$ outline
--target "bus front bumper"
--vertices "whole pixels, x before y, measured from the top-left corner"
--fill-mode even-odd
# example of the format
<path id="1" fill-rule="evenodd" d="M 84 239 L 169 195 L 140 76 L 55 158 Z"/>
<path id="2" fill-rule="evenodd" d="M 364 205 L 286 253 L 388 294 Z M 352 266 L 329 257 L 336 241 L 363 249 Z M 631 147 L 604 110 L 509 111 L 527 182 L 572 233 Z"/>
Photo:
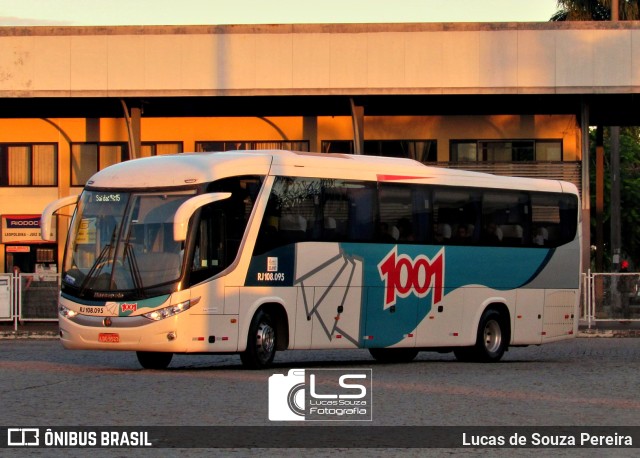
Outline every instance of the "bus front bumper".
<path id="1" fill-rule="evenodd" d="M 181 334 L 177 317 L 172 317 L 162 320 L 154 321 L 143 318 L 123 318 L 115 319 L 108 317 L 91 317 L 93 326 L 61 316 L 59 317 L 60 339 L 63 346 L 68 349 L 131 351 L 180 352 L 186 352 L 185 340 L 180 338 Z"/>

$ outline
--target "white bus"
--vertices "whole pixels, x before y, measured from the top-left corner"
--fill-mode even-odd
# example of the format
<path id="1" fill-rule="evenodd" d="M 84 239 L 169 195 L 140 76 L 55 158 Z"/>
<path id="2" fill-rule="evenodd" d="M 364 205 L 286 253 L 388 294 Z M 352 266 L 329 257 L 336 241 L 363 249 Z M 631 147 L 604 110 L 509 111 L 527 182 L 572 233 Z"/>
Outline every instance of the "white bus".
<path id="1" fill-rule="evenodd" d="M 576 186 L 566 182 L 505 177 L 427 166 L 409 159 L 271 151 L 238 151 L 151 157 L 116 164 L 93 175 L 79 197 L 67 197 L 48 205 L 42 216 L 42 238 L 51 239 L 52 214 L 61 207 L 78 204 L 71 222 L 62 269 L 59 305 L 60 340 L 66 349 L 135 350 L 143 368 L 166 368 L 175 354 L 239 353 L 245 367 L 268 368 L 277 350 L 365 348 L 379 361 L 410 361 L 421 350 L 453 351 L 458 360 L 498 361 L 509 346 L 535 345 L 575 337 L 577 329 L 581 258 L 580 205 Z"/>

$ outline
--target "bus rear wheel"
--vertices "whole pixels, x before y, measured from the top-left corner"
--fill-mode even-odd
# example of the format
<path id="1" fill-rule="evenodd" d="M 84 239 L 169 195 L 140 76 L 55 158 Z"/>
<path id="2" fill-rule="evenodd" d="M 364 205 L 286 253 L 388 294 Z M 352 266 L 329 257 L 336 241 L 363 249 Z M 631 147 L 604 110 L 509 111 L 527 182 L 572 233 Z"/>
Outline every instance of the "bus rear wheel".
<path id="1" fill-rule="evenodd" d="M 250 326 L 249 331 L 246 350 L 240 354 L 241 360 L 244 366 L 251 369 L 260 369 L 269 367 L 273 361 L 276 351 L 276 333 L 271 316 L 260 309 L 254 316 Z"/>
<path id="2" fill-rule="evenodd" d="M 377 361 L 383 363 L 404 363 L 412 361 L 418 353 L 418 350 L 413 348 L 370 348 L 369 351 L 372 357 Z"/>
<path id="3" fill-rule="evenodd" d="M 137 351 L 136 353 L 138 361 L 143 368 L 146 369 L 162 370 L 167 368 L 171 361 L 174 353 L 156 352 L 151 352 Z"/>
<path id="4" fill-rule="evenodd" d="M 508 326 L 506 318 L 498 310 L 489 309 L 484 312 L 480 320 L 477 335 L 476 344 L 471 347 L 454 348 L 454 354 L 459 361 L 470 362 L 496 362 L 501 359 L 508 346 Z"/>

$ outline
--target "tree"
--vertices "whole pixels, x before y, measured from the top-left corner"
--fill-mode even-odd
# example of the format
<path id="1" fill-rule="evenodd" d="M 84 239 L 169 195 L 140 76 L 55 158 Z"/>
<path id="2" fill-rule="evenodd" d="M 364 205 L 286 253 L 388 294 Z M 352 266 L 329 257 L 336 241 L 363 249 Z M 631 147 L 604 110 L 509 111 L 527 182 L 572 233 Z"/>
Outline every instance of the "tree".
<path id="1" fill-rule="evenodd" d="M 619 8 L 618 15 L 618 20 L 636 20 L 640 19 L 640 0 L 557 0 L 559 10 L 551 17 L 551 21 L 606 21 L 611 20 L 611 13 L 612 1 L 618 1 Z"/>
<path id="2" fill-rule="evenodd" d="M 637 205 L 640 200 L 640 127 L 621 127 L 620 132 L 620 154 L 621 208 L 626 209 L 621 215 L 621 228 L 623 244 L 622 256 L 630 261 L 637 269 L 640 265 L 640 209 Z M 610 238 L 610 222 L 611 194 L 610 190 L 611 176 L 611 164 L 609 160 L 609 142 L 610 128 L 604 127 L 604 134 L 605 161 L 604 168 L 605 177 L 604 208 L 604 223 L 605 241 Z M 594 128 L 591 133 L 592 137 L 590 143 L 592 145 L 590 159 L 591 182 L 593 187 L 595 182 L 595 158 L 596 132 Z M 611 258 L 610 246 L 604 246 L 605 256 L 610 262 Z M 591 221 L 592 233 L 595 233 L 596 222 L 594 214 Z M 595 195 L 592 195 L 592 208 L 595 208 Z"/>
<path id="3" fill-rule="evenodd" d="M 551 21 L 601 21 L 612 20 L 636 20 L 640 18 L 640 0 L 558 0 L 557 4 L 560 10 L 552 16 Z M 615 186 L 611 186 L 611 197 L 608 208 L 616 210 L 610 213 L 611 245 L 609 249 L 613 253 L 612 262 L 612 270 L 617 270 L 620 260 L 623 231 L 621 229 L 621 219 L 620 210 L 624 206 L 620 198 L 621 190 L 625 191 L 624 174 L 620 169 L 620 157 L 624 155 L 620 148 L 619 127 L 610 128 L 611 140 L 614 144 L 612 149 L 615 153 L 611 158 L 611 168 L 613 172 L 608 175 L 616 177 Z M 602 215 L 597 213 L 598 221 L 597 228 L 602 228 Z M 632 244 L 634 239 L 626 239 L 626 245 Z M 597 270 L 603 267 L 598 262 Z M 603 246 L 599 246 L 598 250 L 604 250 Z M 597 185 L 595 190 L 599 193 Z M 603 240 L 599 236 L 597 240 Z M 603 260 L 599 256 L 598 261 Z M 630 249 L 630 245 L 625 248 Z"/>

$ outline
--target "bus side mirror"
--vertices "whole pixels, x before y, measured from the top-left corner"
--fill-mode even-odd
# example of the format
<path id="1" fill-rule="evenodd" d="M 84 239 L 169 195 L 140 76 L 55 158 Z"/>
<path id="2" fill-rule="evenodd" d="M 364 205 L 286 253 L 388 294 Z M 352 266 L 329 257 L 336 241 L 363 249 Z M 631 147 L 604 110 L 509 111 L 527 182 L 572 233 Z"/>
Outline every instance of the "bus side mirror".
<path id="1" fill-rule="evenodd" d="M 52 218 L 54 213 L 61 208 L 67 206 L 77 204 L 79 197 L 80 196 L 76 195 L 62 198 L 52 202 L 46 206 L 42 213 L 40 221 L 41 238 L 46 241 L 54 241 L 54 235 L 52 232 Z"/>
<path id="2" fill-rule="evenodd" d="M 188 228 L 188 223 L 192 215 L 201 207 L 211 203 L 229 198 L 232 194 L 228 192 L 224 192 L 220 193 L 214 193 L 198 195 L 189 199 L 180 205 L 174 217 L 173 232 L 174 241 L 178 242 L 186 240 Z"/>

